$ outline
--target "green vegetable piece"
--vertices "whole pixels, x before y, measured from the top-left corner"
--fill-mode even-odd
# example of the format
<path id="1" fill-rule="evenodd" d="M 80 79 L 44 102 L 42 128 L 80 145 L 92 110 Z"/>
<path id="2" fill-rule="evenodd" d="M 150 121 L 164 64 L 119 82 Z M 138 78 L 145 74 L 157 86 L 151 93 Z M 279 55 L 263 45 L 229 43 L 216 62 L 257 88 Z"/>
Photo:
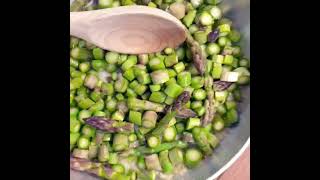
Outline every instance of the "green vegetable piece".
<path id="1" fill-rule="evenodd" d="M 129 121 L 137 125 L 141 126 L 142 124 L 142 114 L 140 112 L 134 111 L 130 111 L 129 114 Z"/>
<path id="2" fill-rule="evenodd" d="M 84 48 L 75 47 L 77 48 L 73 48 L 70 52 L 70 56 L 75 59 L 81 61 L 85 61 L 91 59 L 92 57 L 91 53 L 86 49 Z"/>
<path id="3" fill-rule="evenodd" d="M 214 118 L 213 123 L 212 121 L 212 126 L 214 130 L 215 131 L 219 131 L 223 130 L 225 124 L 224 121 L 220 115 L 216 115 Z"/>
<path id="4" fill-rule="evenodd" d="M 197 166 L 202 159 L 203 157 L 202 153 L 197 149 L 195 148 L 189 148 L 191 149 L 187 149 L 185 155 L 185 163 L 187 166 L 192 168 L 193 167 Z"/>
<path id="5" fill-rule="evenodd" d="M 232 65 L 234 59 L 232 55 L 227 55 L 224 57 L 223 64 L 228 65 Z"/>
<path id="6" fill-rule="evenodd" d="M 164 173 L 172 173 L 174 168 L 174 167 L 171 163 L 169 159 L 169 154 L 168 150 L 166 150 L 159 153 L 159 159 L 162 169 Z"/>
<path id="7" fill-rule="evenodd" d="M 98 60 L 102 60 L 104 57 L 104 53 L 103 49 L 99 48 L 94 48 L 92 52 L 93 54 L 94 59 Z"/>
<path id="8" fill-rule="evenodd" d="M 126 71 L 125 71 L 123 75 L 127 80 L 132 81 L 134 79 L 135 79 L 134 71 L 131 67 L 131 69 L 129 69 Z"/>
<path id="9" fill-rule="evenodd" d="M 149 61 L 149 65 L 150 69 L 154 71 L 156 70 L 165 69 L 165 65 L 162 59 L 158 58 L 159 57 L 155 57 L 153 58 Z"/>
<path id="10" fill-rule="evenodd" d="M 151 154 L 153 155 L 149 155 L 145 157 L 145 163 L 148 170 L 155 170 L 160 171 L 162 170 L 159 159 L 157 154 Z"/>
<path id="11" fill-rule="evenodd" d="M 209 12 L 205 11 L 204 11 L 200 14 L 199 19 L 201 24 L 205 26 L 211 25 L 214 24 L 214 19 Z"/>
<path id="12" fill-rule="evenodd" d="M 113 152 L 109 153 L 109 158 L 108 163 L 111 164 L 117 164 L 119 162 L 117 153 L 111 153 Z"/>
<path id="13" fill-rule="evenodd" d="M 91 107 L 91 106 L 95 104 L 96 103 L 89 98 L 81 98 L 78 102 L 78 106 L 83 109 L 87 109 Z"/>
<path id="14" fill-rule="evenodd" d="M 225 126 L 228 127 L 233 124 L 237 122 L 238 122 L 238 114 L 236 110 L 234 109 L 230 109 L 230 110 L 226 112 L 225 119 L 224 117 Z"/>
<path id="15" fill-rule="evenodd" d="M 80 136 L 80 133 L 76 132 L 74 133 L 70 133 L 70 143 L 71 145 L 75 145 L 77 142 Z"/>
<path id="16" fill-rule="evenodd" d="M 178 73 L 179 73 L 185 70 L 185 66 L 183 62 L 179 62 L 179 63 L 174 65 L 174 70 Z"/>
<path id="17" fill-rule="evenodd" d="M 172 54 L 167 56 L 166 57 L 164 61 L 166 67 L 170 67 L 178 63 L 178 56 L 176 54 Z"/>
<path id="18" fill-rule="evenodd" d="M 169 154 L 169 158 L 173 166 L 176 166 L 183 163 L 184 161 L 184 156 L 183 151 L 179 148 L 174 148 L 170 150 L 168 156 Z"/>
<path id="19" fill-rule="evenodd" d="M 160 91 L 161 87 L 162 86 L 158 84 L 156 85 L 150 85 L 149 87 L 151 91 L 151 92 L 155 92 Z"/>
<path id="20" fill-rule="evenodd" d="M 156 126 L 157 118 L 158 117 L 156 112 L 152 111 L 147 111 L 145 112 L 144 113 L 142 119 L 142 126 L 146 128 L 149 128 L 150 129 L 155 127 Z"/>
<path id="21" fill-rule="evenodd" d="M 88 138 L 84 136 L 82 136 L 78 139 L 77 143 L 77 147 L 81 149 L 88 149 L 89 145 L 90 142 Z"/>
<path id="22" fill-rule="evenodd" d="M 175 128 L 175 126 L 171 126 L 171 127 L 166 128 L 163 133 L 163 139 L 168 142 L 175 140 L 177 132 Z"/>
<path id="23" fill-rule="evenodd" d="M 114 150 L 115 151 L 121 151 L 126 150 L 129 146 L 129 142 L 128 135 L 119 133 L 113 136 L 113 142 L 112 147 Z"/>
<path id="24" fill-rule="evenodd" d="M 124 113 L 123 112 L 118 110 L 119 111 L 115 111 L 112 115 L 111 117 L 113 120 L 122 121 L 123 121 L 125 117 L 124 118 Z"/>
<path id="25" fill-rule="evenodd" d="M 150 74 L 153 84 L 157 85 L 158 84 L 162 84 L 168 81 L 169 79 L 169 75 L 167 71 L 165 70 L 156 70 L 158 71 L 154 71 Z"/>
<path id="26" fill-rule="evenodd" d="M 114 52 L 107 52 L 105 56 L 105 58 L 107 62 L 107 63 L 112 64 L 117 64 L 118 61 L 120 57 L 118 53 Z"/>
<path id="27" fill-rule="evenodd" d="M 215 79 L 220 79 L 222 72 L 222 65 L 218 63 L 214 63 L 213 66 L 212 73 L 212 77 Z"/>
<path id="28" fill-rule="evenodd" d="M 168 85 L 164 91 L 164 93 L 168 95 L 169 97 L 176 98 L 183 92 L 183 88 L 180 85 L 172 83 Z"/>
<path id="29" fill-rule="evenodd" d="M 196 100 L 204 100 L 206 97 L 206 91 L 202 89 L 197 89 L 193 91 L 193 98 Z"/>
<path id="30" fill-rule="evenodd" d="M 125 71 L 131 68 L 136 64 L 137 64 L 137 56 L 133 55 L 130 55 L 125 62 L 121 65 L 121 69 L 124 71 Z"/>
<path id="31" fill-rule="evenodd" d="M 188 10 L 187 16 L 186 14 L 182 20 L 184 24 L 188 27 L 190 27 L 190 26 L 194 20 L 196 16 L 196 12 L 198 11 L 195 10 L 190 10 L 189 12 Z"/>
<path id="32" fill-rule="evenodd" d="M 98 155 L 98 160 L 101 162 L 105 162 L 109 160 L 109 152 L 108 148 L 106 144 L 101 144 L 99 148 Z"/>
<path id="33" fill-rule="evenodd" d="M 182 87 L 186 87 L 190 85 L 191 83 L 191 73 L 189 72 L 184 71 L 184 72 L 179 73 L 177 77 L 177 81 L 180 86 Z"/>
<path id="34" fill-rule="evenodd" d="M 160 140 L 156 137 L 154 136 L 150 136 L 147 140 L 148 145 L 150 148 L 154 148 L 158 146 L 160 144 Z"/>
<path id="35" fill-rule="evenodd" d="M 158 103 L 163 103 L 165 100 L 166 99 L 166 95 L 162 92 L 158 92 L 160 91 L 156 92 L 152 92 L 149 98 L 150 101 Z"/>
<path id="36" fill-rule="evenodd" d="M 207 33 L 204 31 L 198 31 L 194 33 L 194 38 L 200 45 L 205 44 L 208 40 Z"/>
<path id="37" fill-rule="evenodd" d="M 195 127 L 200 126 L 201 122 L 199 118 L 189 118 L 187 122 L 186 129 L 187 130 L 189 130 Z"/>

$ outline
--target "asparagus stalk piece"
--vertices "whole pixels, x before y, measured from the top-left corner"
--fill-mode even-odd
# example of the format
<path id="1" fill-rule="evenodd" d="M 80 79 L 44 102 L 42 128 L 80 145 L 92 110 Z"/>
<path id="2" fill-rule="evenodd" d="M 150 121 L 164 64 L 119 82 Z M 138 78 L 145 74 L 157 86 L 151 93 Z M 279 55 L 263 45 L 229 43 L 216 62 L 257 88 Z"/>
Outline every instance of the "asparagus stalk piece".
<path id="1" fill-rule="evenodd" d="M 98 154 L 98 158 L 100 162 L 105 162 L 109 160 L 109 152 L 108 148 L 106 144 L 101 144 L 99 148 Z"/>
<path id="2" fill-rule="evenodd" d="M 207 132 L 207 138 L 211 147 L 213 148 L 217 147 L 219 143 L 219 139 L 213 134 L 209 132 Z"/>
<path id="3" fill-rule="evenodd" d="M 193 137 L 193 134 L 189 132 L 183 132 L 181 139 L 184 143 L 185 142 L 192 144 L 196 142 L 195 141 Z"/>
<path id="4" fill-rule="evenodd" d="M 129 142 L 128 135 L 120 133 L 116 134 L 115 134 L 113 138 L 113 147 L 114 151 L 121 151 L 126 150 L 129 146 Z"/>
<path id="5" fill-rule="evenodd" d="M 166 151 L 161 151 L 159 154 L 159 158 L 162 169 L 164 173 L 171 173 L 173 172 L 173 168 L 174 168 L 172 164 L 169 159 L 169 154 L 168 150 L 164 150 Z"/>
<path id="6" fill-rule="evenodd" d="M 169 154 L 169 158 L 172 164 L 172 165 L 176 167 L 178 165 L 183 164 L 184 159 L 183 156 L 183 151 L 179 148 L 174 148 L 170 150 L 168 156 Z"/>
<path id="7" fill-rule="evenodd" d="M 162 170 L 159 159 L 157 154 L 151 154 L 153 155 L 149 155 L 145 157 L 145 159 L 146 165 L 148 170 L 155 170 L 160 171 Z"/>
<path id="8" fill-rule="evenodd" d="M 157 85 L 158 84 L 162 84 L 168 81 L 169 79 L 169 75 L 167 71 L 165 70 L 158 70 L 154 71 L 150 74 L 153 84 Z"/>
<path id="9" fill-rule="evenodd" d="M 87 173 L 95 175 L 102 178 L 111 178 L 114 173 L 114 172 L 110 166 L 111 165 L 99 163 L 84 159 L 71 157 L 70 160 L 70 168 L 77 171 L 87 172 Z"/>
<path id="10" fill-rule="evenodd" d="M 214 90 L 217 91 L 223 91 L 227 89 L 233 84 L 232 82 L 220 81 L 215 81 L 214 84 Z"/>
<path id="11" fill-rule="evenodd" d="M 169 127 L 169 122 L 175 117 L 176 113 L 177 112 L 173 111 L 171 112 L 170 112 L 163 117 L 160 121 L 156 127 L 151 133 L 152 135 L 156 136 L 160 136 L 167 127 Z"/>
<path id="12" fill-rule="evenodd" d="M 85 149 L 81 149 L 75 148 L 77 149 L 74 149 L 72 153 L 74 157 L 85 159 L 89 159 L 89 151 Z"/>
<path id="13" fill-rule="evenodd" d="M 98 145 L 95 144 L 91 144 L 89 147 L 88 157 L 89 159 L 93 159 L 97 157 L 98 153 L 98 149 L 99 149 Z"/>
<path id="14" fill-rule="evenodd" d="M 174 111 L 180 109 L 190 100 L 191 96 L 189 92 L 188 91 L 184 91 L 183 93 L 179 95 L 177 99 L 175 101 L 172 107 L 173 112 Z"/>
<path id="15" fill-rule="evenodd" d="M 173 118 L 178 114 L 178 117 L 188 117 L 187 115 L 193 116 L 196 114 L 191 110 L 187 110 L 182 108 L 190 99 L 190 93 L 187 91 L 183 91 L 174 102 L 172 106 L 166 107 L 165 112 L 167 113 L 160 121 L 156 127 L 151 133 L 152 135 L 159 136 L 163 133 L 164 130 L 170 126 L 170 123 Z M 183 114 L 184 112 L 189 114 Z"/>
<path id="16" fill-rule="evenodd" d="M 148 110 L 158 112 L 162 112 L 164 109 L 164 105 L 157 103 L 152 102 L 150 101 L 137 99 L 135 98 L 129 98 L 127 102 L 128 104 L 129 109 L 137 111 L 144 110 Z"/>
<path id="17" fill-rule="evenodd" d="M 185 154 L 185 164 L 189 167 L 191 168 L 197 166 L 200 162 L 203 157 L 202 153 L 197 149 L 195 148 L 191 148 L 187 150 Z"/>
<path id="18" fill-rule="evenodd" d="M 210 146 L 209 141 L 207 137 L 207 135 L 205 131 L 203 131 L 205 130 L 199 127 L 195 127 L 192 132 L 193 134 L 193 136 L 197 144 L 202 151 L 207 155 L 211 155 L 213 151 Z"/>
<path id="19" fill-rule="evenodd" d="M 189 101 L 191 97 L 190 92 L 186 91 L 183 92 L 183 93 L 178 96 L 178 97 L 174 102 L 172 106 L 167 106 L 165 110 L 165 112 L 175 111 L 176 113 L 176 117 L 181 118 L 185 118 L 194 117 L 198 115 L 193 111 L 190 109 L 184 108 L 183 106 Z"/>
<path id="20" fill-rule="evenodd" d="M 111 133 L 117 133 L 115 132 L 122 133 L 130 133 L 134 132 L 134 126 L 132 123 L 117 121 L 108 118 L 100 117 L 92 116 L 94 117 L 85 118 L 85 123 L 97 129 Z"/>
<path id="21" fill-rule="evenodd" d="M 176 2 L 172 3 L 169 7 L 169 12 L 178 19 L 182 19 L 185 15 L 186 11 L 186 9 L 185 5 L 181 2 Z"/>
<path id="22" fill-rule="evenodd" d="M 142 119 L 142 126 L 146 128 L 154 128 L 156 125 L 157 118 L 158 116 L 156 112 L 152 111 L 147 111 L 145 112 L 144 113 Z"/>
<path id="23" fill-rule="evenodd" d="M 199 44 L 196 40 L 193 39 L 192 35 L 188 32 L 187 31 L 187 36 L 186 41 L 191 50 L 193 61 L 194 64 L 196 68 L 201 75 L 203 75 L 205 71 L 205 68 L 206 60 L 202 52 L 202 50 Z"/>
<path id="24" fill-rule="evenodd" d="M 205 88 L 207 92 L 207 99 L 205 101 L 204 105 L 206 110 L 201 122 L 203 127 L 211 123 L 214 117 L 216 110 L 214 100 L 214 94 L 213 87 L 214 85 L 212 77 L 206 75 L 205 80 Z"/>
<path id="25" fill-rule="evenodd" d="M 177 110 L 182 109 L 185 104 L 189 101 L 191 97 L 190 92 L 186 91 L 185 91 L 183 92 L 182 92 L 172 104 L 171 106 L 167 106 L 165 109 L 165 113 L 167 113 L 173 111 L 179 111 Z"/>
<path id="26" fill-rule="evenodd" d="M 176 117 L 179 118 L 185 119 L 188 118 L 192 117 L 196 117 L 197 115 L 195 112 L 190 109 L 184 108 L 180 109 L 177 111 Z"/>
<path id="27" fill-rule="evenodd" d="M 212 154 L 213 150 L 219 143 L 219 139 L 214 135 L 208 131 L 205 130 L 205 128 L 196 127 L 192 130 L 192 134 L 193 136 L 195 141 L 201 150 L 207 155 L 208 155 Z"/>
<path id="28" fill-rule="evenodd" d="M 88 49 L 83 48 L 75 47 L 77 48 L 73 48 L 70 53 L 70 56 L 75 59 L 82 61 L 85 61 L 90 59 L 91 58 L 91 54 L 90 51 L 86 50 Z"/>
<path id="29" fill-rule="evenodd" d="M 208 98 L 209 99 L 205 100 L 205 107 L 206 111 L 203 117 L 202 118 L 202 125 L 205 126 L 212 122 L 212 121 L 214 117 L 214 115 L 216 111 L 214 105 L 214 94 L 213 90 L 211 90 L 207 91 L 207 93 Z"/>

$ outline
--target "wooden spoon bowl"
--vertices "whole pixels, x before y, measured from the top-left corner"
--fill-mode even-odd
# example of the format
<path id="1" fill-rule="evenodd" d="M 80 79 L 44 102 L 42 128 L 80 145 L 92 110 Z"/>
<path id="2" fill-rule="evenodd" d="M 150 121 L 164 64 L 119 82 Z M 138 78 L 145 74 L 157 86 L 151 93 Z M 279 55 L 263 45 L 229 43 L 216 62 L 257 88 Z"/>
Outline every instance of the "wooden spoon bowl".
<path id="1" fill-rule="evenodd" d="M 136 6 L 124 6 L 113 8 L 99 10 L 79 12 L 70 12 L 70 35 L 78 37 L 94 44 L 99 47 L 112 51 L 129 54 L 138 54 L 159 52 L 160 51 L 167 47 L 175 48 L 185 41 L 186 37 L 186 28 L 177 18 L 166 12 L 158 9 L 145 6 Z"/>

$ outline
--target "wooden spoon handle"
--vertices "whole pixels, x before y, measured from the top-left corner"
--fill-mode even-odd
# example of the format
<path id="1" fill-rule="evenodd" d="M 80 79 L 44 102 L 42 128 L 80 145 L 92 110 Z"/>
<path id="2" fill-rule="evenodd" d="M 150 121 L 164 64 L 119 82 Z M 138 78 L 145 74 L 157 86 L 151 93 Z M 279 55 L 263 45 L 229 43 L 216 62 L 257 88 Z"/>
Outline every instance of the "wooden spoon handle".
<path id="1" fill-rule="evenodd" d="M 180 21 L 170 14 L 161 10 L 144 6 L 124 6 L 120 7 L 99 10 L 80 12 L 70 12 L 70 35 L 78 37 L 86 40 L 104 49 L 123 53 L 132 54 L 151 53 L 160 51 L 167 47 L 171 47 L 174 48 L 181 44 L 186 38 L 186 30 L 184 26 Z"/>

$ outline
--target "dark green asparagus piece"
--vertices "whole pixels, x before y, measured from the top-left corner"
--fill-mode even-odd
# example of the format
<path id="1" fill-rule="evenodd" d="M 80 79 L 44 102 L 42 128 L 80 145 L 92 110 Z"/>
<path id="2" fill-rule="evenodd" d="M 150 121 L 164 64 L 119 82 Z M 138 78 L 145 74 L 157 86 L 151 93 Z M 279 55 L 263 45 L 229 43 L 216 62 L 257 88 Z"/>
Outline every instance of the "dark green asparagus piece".
<path id="1" fill-rule="evenodd" d="M 171 112 L 170 112 L 163 117 L 157 125 L 155 129 L 153 130 L 151 134 L 155 136 L 160 136 L 163 132 L 169 125 L 169 122 L 175 117 L 176 113 L 175 111 Z"/>
<path id="2" fill-rule="evenodd" d="M 173 105 L 166 108 L 165 111 L 167 113 L 159 122 L 156 127 L 152 132 L 151 134 L 156 136 L 160 136 L 163 132 L 169 125 L 169 123 L 178 113 L 178 117 L 185 116 L 187 115 L 194 116 L 195 113 L 191 110 L 187 110 L 183 109 L 183 107 L 190 99 L 190 94 L 188 91 L 184 91 L 184 92 L 180 94 L 174 102 Z M 185 112 L 189 114 L 181 114 L 185 111 Z"/>
<path id="3" fill-rule="evenodd" d="M 85 118 L 85 123 L 89 125 L 102 131 L 105 131 L 109 133 L 130 133 L 134 132 L 134 125 L 131 123 L 118 121 L 107 118 L 101 117 L 95 117 L 95 116 L 93 117 Z"/>
<path id="4" fill-rule="evenodd" d="M 201 128 L 197 127 L 195 127 L 192 132 L 193 132 L 193 136 L 197 144 L 202 151 L 207 155 L 211 155 L 213 151 L 211 147 L 210 148 L 209 140 L 208 140 L 206 132 Z"/>
<path id="5" fill-rule="evenodd" d="M 205 71 L 205 68 L 206 60 L 202 52 L 202 50 L 198 42 L 195 40 L 194 39 L 190 33 L 188 31 L 187 35 L 186 42 L 190 48 L 192 55 L 193 62 L 196 68 L 201 75 L 203 75 Z"/>
<path id="6" fill-rule="evenodd" d="M 213 78 L 207 74 L 205 76 L 205 80 L 204 84 L 206 91 L 207 95 L 207 99 L 205 101 L 204 105 L 205 109 L 205 113 L 201 120 L 202 126 L 205 126 L 211 123 L 214 117 L 216 110 L 214 102 L 214 94 L 213 87 L 214 85 Z"/>
<path id="7" fill-rule="evenodd" d="M 185 108 L 184 108 L 177 110 L 177 112 L 176 117 L 179 118 L 185 119 L 188 118 L 192 117 L 196 117 L 197 115 L 193 110 Z"/>
<path id="8" fill-rule="evenodd" d="M 201 122 L 203 127 L 204 126 L 205 126 L 211 123 L 214 117 L 214 115 L 216 111 L 214 105 L 214 91 L 212 89 L 207 91 L 207 95 L 208 99 L 205 100 L 205 104 L 204 105 L 206 110 L 204 116 L 203 115 Z"/>
<path id="9" fill-rule="evenodd" d="M 194 139 L 199 148 L 207 155 L 213 154 L 212 153 L 214 148 L 218 145 L 219 141 L 217 137 L 212 134 L 204 128 L 199 127 L 195 127 L 194 129 L 193 127 L 192 134 Z"/>

